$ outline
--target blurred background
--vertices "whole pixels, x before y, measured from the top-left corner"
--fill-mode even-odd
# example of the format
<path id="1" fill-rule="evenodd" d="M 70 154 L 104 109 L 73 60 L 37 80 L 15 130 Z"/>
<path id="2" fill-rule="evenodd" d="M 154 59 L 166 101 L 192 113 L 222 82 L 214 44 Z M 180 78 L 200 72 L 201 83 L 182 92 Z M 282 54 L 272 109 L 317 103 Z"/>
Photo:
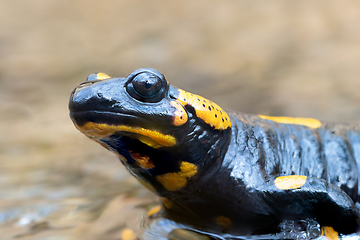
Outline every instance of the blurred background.
<path id="1" fill-rule="evenodd" d="M 136 0 L 128 1 L 60 0 L 0 1 L 0 239 L 110 239 L 121 239 L 125 227 L 138 228 L 141 214 L 158 200 L 129 176 L 115 156 L 82 135 L 73 126 L 69 118 L 67 105 L 71 91 L 91 73 L 100 71 L 115 77 L 126 76 L 137 68 L 152 67 L 164 73 L 173 85 L 209 98 L 224 108 L 250 113 L 310 117 L 331 121 L 360 122 L 360 1 L 277 1 L 273 2 L 232 0 L 226 1 L 199 0 L 195 1 Z"/>

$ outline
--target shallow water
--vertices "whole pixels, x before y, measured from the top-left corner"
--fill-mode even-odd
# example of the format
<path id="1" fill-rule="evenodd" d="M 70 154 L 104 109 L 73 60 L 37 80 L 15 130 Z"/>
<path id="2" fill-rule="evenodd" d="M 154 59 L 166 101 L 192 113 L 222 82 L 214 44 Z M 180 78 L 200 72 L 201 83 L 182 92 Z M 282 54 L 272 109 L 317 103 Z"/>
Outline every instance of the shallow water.
<path id="1" fill-rule="evenodd" d="M 288 239 L 307 240 L 311 239 L 318 240 L 328 240 L 326 237 L 321 235 L 321 228 L 315 221 L 311 220 L 307 220 L 307 228 L 304 230 L 300 229 L 291 221 L 285 221 L 282 226 L 286 225 L 286 229 L 282 228 L 282 232 L 277 234 L 267 235 L 245 236 L 236 236 L 228 234 L 223 234 L 221 235 L 204 232 L 192 229 L 184 225 L 179 224 L 170 220 L 162 218 L 159 218 L 154 221 L 146 223 L 147 220 L 143 219 L 143 223 L 144 233 L 142 233 L 143 239 L 150 240 L 158 240 L 177 239 L 179 240 L 187 238 L 181 238 L 184 236 L 188 236 L 189 239 L 209 240 L 210 238 L 216 240 L 257 239 Z M 352 234 L 350 235 L 342 235 L 340 239 L 347 240 L 360 240 L 360 235 L 356 234 Z M 182 232 L 176 231 L 180 229 L 184 229 L 189 230 L 189 233 Z M 207 235 L 209 238 L 205 238 Z"/>

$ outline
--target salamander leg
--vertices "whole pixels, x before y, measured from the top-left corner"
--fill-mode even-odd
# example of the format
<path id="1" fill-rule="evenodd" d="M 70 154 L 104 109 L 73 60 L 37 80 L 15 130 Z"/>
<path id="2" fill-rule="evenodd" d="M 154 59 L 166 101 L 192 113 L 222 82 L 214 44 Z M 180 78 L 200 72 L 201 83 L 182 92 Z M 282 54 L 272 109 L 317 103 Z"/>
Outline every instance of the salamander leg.
<path id="1" fill-rule="evenodd" d="M 297 175 L 291 175 L 289 176 L 282 176 L 268 181 L 268 190 L 263 191 L 265 201 L 271 206 L 274 206 L 274 213 L 282 219 L 294 220 L 309 219 L 313 219 L 319 223 L 323 227 L 327 226 L 333 228 L 336 232 L 348 234 L 360 231 L 360 223 L 359 212 L 351 198 L 341 189 L 329 183 L 322 179 Z"/>

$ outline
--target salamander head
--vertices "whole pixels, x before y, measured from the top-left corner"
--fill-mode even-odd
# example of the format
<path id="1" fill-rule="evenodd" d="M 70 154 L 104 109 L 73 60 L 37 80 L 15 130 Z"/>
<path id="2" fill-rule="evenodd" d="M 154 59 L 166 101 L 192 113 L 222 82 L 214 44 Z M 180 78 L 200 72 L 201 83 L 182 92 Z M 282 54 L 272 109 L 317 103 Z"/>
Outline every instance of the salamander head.
<path id="1" fill-rule="evenodd" d="M 127 169 L 145 185 L 162 196 L 182 195 L 199 189 L 210 178 L 221 163 L 229 144 L 231 131 L 231 122 L 225 111 L 214 103 L 199 96 L 184 91 L 170 85 L 161 73 L 152 69 L 138 69 L 125 78 L 111 78 L 104 73 L 90 74 L 87 80 L 76 88 L 71 94 L 69 106 L 71 118 L 76 128 L 84 134 L 117 154 Z"/>

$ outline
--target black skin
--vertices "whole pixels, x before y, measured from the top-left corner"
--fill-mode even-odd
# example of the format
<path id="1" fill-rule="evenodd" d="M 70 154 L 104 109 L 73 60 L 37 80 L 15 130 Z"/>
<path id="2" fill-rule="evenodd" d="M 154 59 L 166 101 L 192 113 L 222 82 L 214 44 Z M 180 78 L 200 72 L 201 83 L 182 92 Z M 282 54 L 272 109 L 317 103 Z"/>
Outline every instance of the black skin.
<path id="1" fill-rule="evenodd" d="M 230 219 L 236 219 L 236 225 L 224 231 L 237 234 L 264 234 L 277 232 L 279 223 L 285 219 L 296 220 L 310 218 L 315 219 L 323 226 L 331 226 L 338 232 L 347 234 L 357 232 L 359 228 L 359 213 L 353 202 L 358 202 L 358 194 L 357 169 L 351 146 L 360 140 L 359 135 L 348 125 L 341 125 L 325 124 L 323 128 L 314 130 L 303 126 L 279 124 L 262 119 L 256 116 L 236 113 L 228 113 L 233 121 L 231 141 L 226 155 L 213 180 L 202 188 L 201 191 L 188 197 L 175 199 L 187 207 L 187 213 L 182 209 L 173 214 L 178 221 L 185 221 L 189 212 L 202 212 L 197 216 L 192 216 L 192 225 L 203 223 L 202 228 L 209 228 L 221 231 L 221 227 L 204 223 L 201 219 L 209 219 L 216 215 L 229 216 Z M 281 175 L 293 175 L 295 174 L 309 176 L 304 186 L 299 189 L 289 190 L 280 190 L 274 186 L 274 177 Z M 328 164 L 335 160 L 339 162 L 335 167 Z M 323 151 L 329 146 L 325 145 L 330 145 L 333 151 Z M 348 133 L 351 137 L 347 137 L 340 133 Z M 347 179 L 341 183 L 339 179 Z"/>
<path id="2" fill-rule="evenodd" d="M 135 177 L 152 185 L 159 196 L 166 198 L 172 203 L 171 208 L 165 208 L 165 216 L 178 222 L 190 225 L 198 229 L 216 233 L 229 233 L 237 235 L 278 233 L 280 221 L 289 220 L 315 219 L 322 226 L 330 226 L 340 233 L 348 234 L 359 231 L 359 213 L 355 203 L 359 202 L 358 181 L 358 166 L 360 166 L 360 128 L 354 125 L 322 123 L 320 128 L 314 129 L 300 125 L 278 123 L 255 116 L 227 111 L 232 123 L 231 127 L 221 130 L 216 129 L 197 117 L 194 108 L 188 104 L 184 106 L 189 118 L 185 124 L 178 126 L 172 125 L 172 115 L 174 111 L 168 103 L 177 99 L 179 94 L 178 89 L 170 85 L 162 74 L 152 69 L 140 69 L 125 78 L 112 78 L 99 81 L 91 77 L 73 91 L 69 102 L 70 115 L 75 125 L 80 127 L 89 122 L 138 127 L 157 130 L 175 137 L 177 141 L 176 146 L 155 148 L 139 141 L 136 133 L 116 132 L 107 136 L 95 137 L 96 141 L 106 145 L 110 150 L 124 156 L 122 162 Z M 186 186 L 176 191 L 169 191 L 156 180 L 156 176 L 167 173 L 178 172 L 182 161 L 195 164 L 199 170 L 196 175 L 188 179 Z M 282 190 L 277 188 L 274 183 L 277 176 L 303 175 L 308 177 L 304 185 L 296 189 Z M 131 155 L 132 151 L 149 157 L 155 166 L 151 169 L 142 169 Z M 223 216 L 231 220 L 231 224 L 220 224 L 214 220 L 219 216 Z"/>

